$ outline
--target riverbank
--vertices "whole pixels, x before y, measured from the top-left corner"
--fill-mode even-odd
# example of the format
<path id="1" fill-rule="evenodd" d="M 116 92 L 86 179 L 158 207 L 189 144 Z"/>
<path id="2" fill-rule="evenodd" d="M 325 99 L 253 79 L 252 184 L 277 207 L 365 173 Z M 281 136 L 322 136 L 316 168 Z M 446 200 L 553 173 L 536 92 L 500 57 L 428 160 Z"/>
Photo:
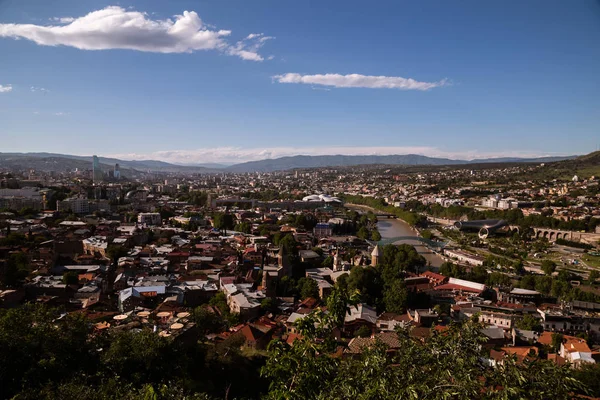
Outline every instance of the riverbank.
<path id="1" fill-rule="evenodd" d="M 384 221 L 396 221 L 400 223 L 405 227 L 406 231 L 399 235 L 391 236 L 386 237 L 388 238 L 402 236 L 416 236 L 420 237 L 421 236 L 419 231 L 408 223 L 400 218 L 395 219 L 391 218 L 392 219 L 388 218 Z M 345 207 L 352 209 L 357 209 L 365 211 L 370 211 L 377 215 L 377 213 L 381 211 L 369 206 L 357 204 L 345 204 Z M 382 236 L 382 238 L 386 238 L 382 232 L 378 225 L 378 228 Z M 385 219 L 380 219 L 377 225 L 383 221 Z"/>
<path id="2" fill-rule="evenodd" d="M 377 226 L 383 240 L 384 239 L 390 239 L 398 237 L 415 237 L 415 239 L 406 239 L 401 240 L 395 243 L 405 243 L 414 246 L 417 251 L 426 259 L 432 270 L 437 270 L 445 260 L 441 255 L 426 246 L 417 240 L 416 239 L 422 236 L 417 229 L 401 219 L 386 218 L 378 220 Z M 355 209 L 377 213 L 378 210 L 368 206 L 353 204 L 346 204 L 346 208 Z"/>

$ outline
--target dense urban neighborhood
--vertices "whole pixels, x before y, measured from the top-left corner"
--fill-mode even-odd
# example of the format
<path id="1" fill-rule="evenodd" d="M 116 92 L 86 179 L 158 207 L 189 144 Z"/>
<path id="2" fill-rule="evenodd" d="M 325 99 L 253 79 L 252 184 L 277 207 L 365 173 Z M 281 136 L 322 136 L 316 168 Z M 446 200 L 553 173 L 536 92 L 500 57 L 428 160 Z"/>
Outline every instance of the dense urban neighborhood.
<path id="1" fill-rule="evenodd" d="M 26 169 L 0 165 L 0 371 L 2 378 L 1 398 L 142 398 L 345 398 L 579 398 L 600 397 L 600 219 L 599 153 L 553 163 L 498 163 L 439 166 L 370 165 L 296 169 L 259 173 L 203 173 L 140 171 L 124 173 L 117 164 L 109 167 L 90 157 L 88 169 Z"/>

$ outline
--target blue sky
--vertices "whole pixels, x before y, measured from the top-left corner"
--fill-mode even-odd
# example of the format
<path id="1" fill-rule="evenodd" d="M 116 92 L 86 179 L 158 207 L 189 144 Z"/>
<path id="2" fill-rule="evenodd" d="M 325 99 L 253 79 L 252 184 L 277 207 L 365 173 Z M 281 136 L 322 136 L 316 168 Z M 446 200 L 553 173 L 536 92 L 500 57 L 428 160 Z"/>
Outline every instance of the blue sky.
<path id="1" fill-rule="evenodd" d="M 0 0 L 0 151 L 39 151 L 120 156 L 129 159 L 160 159 L 179 163 L 234 162 L 297 154 L 393 154 L 412 153 L 459 158 L 511 155 L 581 154 L 596 150 L 600 142 L 600 7 L 599 1 L 405 1 L 167 1 Z"/>

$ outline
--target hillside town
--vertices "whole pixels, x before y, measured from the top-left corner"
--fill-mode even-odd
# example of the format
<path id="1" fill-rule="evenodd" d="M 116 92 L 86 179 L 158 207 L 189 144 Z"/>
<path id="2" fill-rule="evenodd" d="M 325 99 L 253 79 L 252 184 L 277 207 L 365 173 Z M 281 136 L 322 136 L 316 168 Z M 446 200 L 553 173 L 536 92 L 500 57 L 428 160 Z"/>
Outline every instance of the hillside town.
<path id="1" fill-rule="evenodd" d="M 66 314 L 83 315 L 98 334 L 149 329 L 158 336 L 183 343 L 201 340 L 218 344 L 232 337 L 241 338 L 240 346 L 264 352 L 275 339 L 293 346 L 300 336 L 298 322 L 316 310 L 327 311 L 327 299 L 335 289 L 357 294 L 335 335 L 341 354 L 350 357 L 381 341 L 397 351 L 396 329 L 404 329 L 422 341 L 454 322 L 475 318 L 483 323 L 489 366 L 501 364 L 506 357 L 547 359 L 574 368 L 600 361 L 600 212 L 599 178 L 574 176 L 567 180 L 529 181 L 521 178 L 537 166 L 421 171 L 405 171 L 397 167 L 301 170 L 264 174 L 228 174 L 197 176 L 166 174 L 131 180 L 121 175 L 118 166 L 103 172 L 94 159 L 91 170 L 59 173 L 4 171 L 0 191 L 0 264 L 1 278 L 0 305 L 6 309 L 32 302 L 58 308 Z M 383 227 L 396 224 L 407 234 L 385 234 Z"/>

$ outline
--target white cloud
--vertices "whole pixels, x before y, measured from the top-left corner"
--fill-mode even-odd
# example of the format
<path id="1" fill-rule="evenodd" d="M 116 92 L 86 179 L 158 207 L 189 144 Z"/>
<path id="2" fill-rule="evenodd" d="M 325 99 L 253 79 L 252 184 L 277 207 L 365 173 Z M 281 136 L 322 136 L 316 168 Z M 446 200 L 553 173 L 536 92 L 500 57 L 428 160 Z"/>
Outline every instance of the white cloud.
<path id="1" fill-rule="evenodd" d="M 70 23 L 74 21 L 76 19 L 72 17 L 54 17 L 49 19 L 52 21 L 57 22 L 64 24 Z"/>
<path id="2" fill-rule="evenodd" d="M 12 85 L 8 84 L 9 85 L 4 85 L 0 84 L 0 93 L 4 93 L 11 92 L 13 88 Z"/>
<path id="3" fill-rule="evenodd" d="M 154 159 L 179 164 L 212 163 L 237 163 L 299 155 L 391 155 L 416 154 L 443 158 L 471 160 L 477 158 L 487 158 L 508 156 L 513 157 L 535 157 L 549 155 L 535 152 L 482 152 L 474 150 L 467 150 L 459 152 L 442 151 L 434 147 L 422 146 L 363 147 L 341 146 L 323 146 L 312 148 L 285 147 L 257 148 L 223 147 L 186 150 L 174 150 L 145 153 L 128 153 L 110 154 L 106 156 L 127 160 L 143 160 Z"/>
<path id="4" fill-rule="evenodd" d="M 39 87 L 31 86 L 30 89 L 31 92 L 41 92 L 45 94 L 51 92 L 47 89 L 42 87 Z"/>
<path id="5" fill-rule="evenodd" d="M 259 61 L 264 61 L 264 57 L 258 54 L 258 50 L 264 45 L 266 41 L 271 40 L 276 38 L 270 36 L 266 36 L 262 33 L 251 33 L 244 39 L 231 46 L 227 50 L 227 54 L 238 56 L 244 60 Z M 266 58 L 271 61 L 274 56 L 270 56 Z"/>
<path id="6" fill-rule="evenodd" d="M 383 76 L 371 76 L 356 74 L 340 75 L 342 74 L 328 74 L 306 75 L 295 73 L 285 73 L 287 74 L 273 76 L 274 81 L 281 83 L 288 83 L 318 85 L 340 88 L 362 88 L 385 89 L 416 90 L 425 91 L 434 88 L 444 86 L 448 84 L 446 79 L 436 82 L 421 82 L 410 78 Z"/>
<path id="7" fill-rule="evenodd" d="M 64 17 L 53 20 L 65 25 L 42 26 L 31 24 L 0 24 L 0 37 L 23 38 L 45 46 L 54 46 L 63 45 L 85 50 L 127 49 L 146 52 L 169 53 L 188 53 L 200 50 L 215 50 L 247 60 L 262 61 L 264 58 L 257 53 L 263 42 L 271 38 L 260 34 L 255 34 L 251 39 L 247 38 L 232 46 L 224 39 L 232 33 L 228 30 L 217 30 L 203 23 L 195 11 L 185 11 L 172 19 L 154 20 L 146 13 L 124 9 L 118 6 L 110 6 L 78 18 Z"/>
<path id="8" fill-rule="evenodd" d="M 53 115 L 61 117 L 62 116 L 68 116 L 69 114 L 70 113 L 62 112 L 55 112 Z"/>

